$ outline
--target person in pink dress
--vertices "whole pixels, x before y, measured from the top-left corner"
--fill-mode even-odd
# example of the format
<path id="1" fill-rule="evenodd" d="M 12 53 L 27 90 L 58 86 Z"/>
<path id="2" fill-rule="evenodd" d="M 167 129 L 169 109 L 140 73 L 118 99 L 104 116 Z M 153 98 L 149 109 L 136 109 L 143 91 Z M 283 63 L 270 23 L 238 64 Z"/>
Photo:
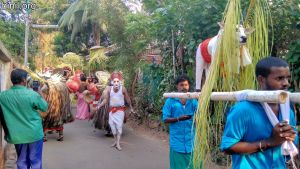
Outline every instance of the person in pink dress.
<path id="1" fill-rule="evenodd" d="M 77 95 L 77 106 L 76 119 L 83 120 L 85 120 L 90 118 L 89 103 L 86 102 L 84 98 L 84 91 L 87 90 L 87 85 L 86 81 L 87 79 L 83 73 L 80 77 L 81 82 L 80 83 L 80 88 L 78 92 L 76 93 Z"/>

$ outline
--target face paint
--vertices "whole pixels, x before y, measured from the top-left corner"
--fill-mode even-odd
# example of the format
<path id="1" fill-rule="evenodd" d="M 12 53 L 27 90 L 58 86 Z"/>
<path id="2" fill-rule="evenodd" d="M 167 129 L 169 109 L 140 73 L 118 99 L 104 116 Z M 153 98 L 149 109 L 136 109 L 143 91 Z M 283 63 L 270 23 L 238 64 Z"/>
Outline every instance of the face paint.
<path id="1" fill-rule="evenodd" d="M 113 82 L 113 86 L 115 89 L 119 89 L 120 85 L 120 82 L 118 78 L 114 78 L 112 84 Z"/>

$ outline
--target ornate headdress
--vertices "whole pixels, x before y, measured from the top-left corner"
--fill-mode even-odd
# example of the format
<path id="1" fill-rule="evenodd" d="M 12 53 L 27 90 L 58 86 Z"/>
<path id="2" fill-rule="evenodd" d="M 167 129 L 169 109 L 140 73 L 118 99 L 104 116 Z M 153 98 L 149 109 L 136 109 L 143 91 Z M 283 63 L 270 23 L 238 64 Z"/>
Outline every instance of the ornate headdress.
<path id="1" fill-rule="evenodd" d="M 116 72 L 116 71 L 112 73 L 111 76 L 111 80 L 116 79 L 114 78 L 118 78 L 121 82 L 123 80 L 122 73 L 123 72 L 118 71 L 120 72 Z"/>
<path id="2" fill-rule="evenodd" d="M 64 66 L 63 69 L 64 71 L 68 71 L 71 72 L 72 71 L 70 67 L 66 66 Z"/>

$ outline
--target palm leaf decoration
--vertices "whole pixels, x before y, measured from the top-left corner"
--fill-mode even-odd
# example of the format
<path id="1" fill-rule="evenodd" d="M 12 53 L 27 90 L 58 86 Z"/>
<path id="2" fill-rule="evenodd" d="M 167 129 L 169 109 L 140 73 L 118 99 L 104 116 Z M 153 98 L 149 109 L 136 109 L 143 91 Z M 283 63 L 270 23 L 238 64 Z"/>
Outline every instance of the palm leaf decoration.
<path id="1" fill-rule="evenodd" d="M 95 48 L 91 48 L 90 51 L 90 58 L 88 62 L 89 69 L 93 71 L 100 70 L 105 70 L 107 61 L 108 61 L 108 57 L 105 54 L 105 48 L 100 46 L 100 47 Z"/>
<path id="2" fill-rule="evenodd" d="M 67 53 L 63 56 L 62 61 L 64 64 L 71 65 L 73 70 L 75 69 L 73 68 L 81 67 L 82 65 L 82 61 L 81 56 L 80 56 L 75 53 L 69 52 Z"/>
<path id="3" fill-rule="evenodd" d="M 256 87 L 255 79 L 254 68 L 258 60 L 269 55 L 268 41 L 268 30 L 271 24 L 270 13 L 267 0 L 250 0 L 247 17 L 244 21 L 244 25 L 246 28 L 251 26 L 255 28 L 255 32 L 248 38 L 247 46 L 250 51 L 252 59 L 252 64 L 238 70 L 237 58 L 239 53 L 238 42 L 232 39 L 236 39 L 236 26 L 239 25 L 241 20 L 243 19 L 242 14 L 241 0 L 228 0 L 227 6 L 224 13 L 224 31 L 218 43 L 218 47 L 210 68 L 210 72 L 204 85 L 199 100 L 199 106 L 195 118 L 195 126 L 196 132 L 195 137 L 193 157 L 194 169 L 206 168 L 212 162 L 216 162 L 216 159 L 224 154 L 219 151 L 219 147 L 224 126 L 224 113 L 229 103 L 221 102 L 214 102 L 212 107 L 210 103 L 210 96 L 213 90 L 216 91 L 233 91 L 247 89 L 252 89 Z"/>

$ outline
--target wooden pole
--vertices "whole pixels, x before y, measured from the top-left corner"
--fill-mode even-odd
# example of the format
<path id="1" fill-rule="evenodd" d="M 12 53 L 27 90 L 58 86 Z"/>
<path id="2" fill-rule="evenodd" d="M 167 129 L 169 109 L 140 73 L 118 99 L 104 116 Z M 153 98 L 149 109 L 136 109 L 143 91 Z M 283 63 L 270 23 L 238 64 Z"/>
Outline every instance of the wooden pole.
<path id="1" fill-rule="evenodd" d="M 300 103 L 300 93 L 289 93 L 285 91 L 279 91 L 281 90 L 278 91 L 252 91 L 247 94 L 246 99 L 246 100 L 251 101 L 258 102 L 279 103 L 281 104 L 286 102 L 288 94 L 291 102 L 296 103 Z M 216 101 L 237 101 L 237 97 L 236 96 L 242 92 L 240 91 L 236 92 L 213 92 L 211 96 L 211 100 Z M 192 99 L 198 99 L 201 93 L 197 92 L 189 93 L 164 93 L 163 97 L 168 98 L 173 98 Z"/>
<path id="2" fill-rule="evenodd" d="M 290 101 L 294 103 L 300 103 L 300 93 L 289 93 Z"/>

